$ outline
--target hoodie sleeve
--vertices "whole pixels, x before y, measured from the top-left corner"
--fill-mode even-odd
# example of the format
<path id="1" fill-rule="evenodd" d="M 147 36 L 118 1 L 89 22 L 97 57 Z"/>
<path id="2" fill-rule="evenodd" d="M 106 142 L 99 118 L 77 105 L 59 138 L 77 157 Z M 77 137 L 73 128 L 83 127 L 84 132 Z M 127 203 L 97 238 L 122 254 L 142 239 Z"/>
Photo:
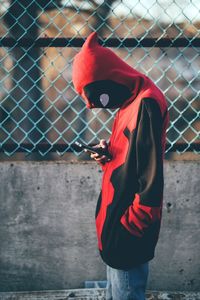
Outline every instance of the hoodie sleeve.
<path id="1" fill-rule="evenodd" d="M 130 205 L 121 219 L 121 223 L 135 236 L 142 237 L 146 229 L 153 223 L 161 219 L 161 213 L 163 193 L 163 168 L 162 145 L 162 134 L 163 120 L 160 108 L 156 101 L 152 99 L 143 99 L 140 108 L 136 129 L 136 141 L 135 139 L 138 186 L 138 190 L 131 205 Z"/>

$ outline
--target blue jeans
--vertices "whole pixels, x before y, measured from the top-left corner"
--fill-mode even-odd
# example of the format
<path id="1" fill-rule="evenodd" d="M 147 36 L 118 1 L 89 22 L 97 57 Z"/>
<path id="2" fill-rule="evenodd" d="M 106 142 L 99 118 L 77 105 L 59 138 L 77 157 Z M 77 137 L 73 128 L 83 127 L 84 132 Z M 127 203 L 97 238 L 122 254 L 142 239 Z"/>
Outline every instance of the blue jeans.
<path id="1" fill-rule="evenodd" d="M 106 300 L 145 300 L 145 293 L 148 275 L 148 263 L 144 264 L 136 267 L 130 270 L 126 271 L 111 268 L 111 267 L 107 266 L 107 283 L 106 296 Z"/>

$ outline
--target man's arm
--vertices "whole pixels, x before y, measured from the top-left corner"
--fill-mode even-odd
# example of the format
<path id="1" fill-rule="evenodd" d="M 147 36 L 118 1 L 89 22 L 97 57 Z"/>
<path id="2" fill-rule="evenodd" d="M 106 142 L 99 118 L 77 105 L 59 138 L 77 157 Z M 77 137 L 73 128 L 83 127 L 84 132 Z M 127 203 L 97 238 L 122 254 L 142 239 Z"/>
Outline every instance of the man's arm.
<path id="1" fill-rule="evenodd" d="M 130 205 L 121 219 L 121 223 L 134 235 L 141 237 L 144 233 L 145 229 L 149 227 L 153 223 L 161 219 L 161 213 L 163 193 L 163 169 L 162 146 L 162 134 L 163 120 L 159 106 L 155 100 L 151 99 L 143 99 L 138 116 L 136 131 L 136 150 L 137 170 L 137 174 L 139 187 L 131 206 Z"/>

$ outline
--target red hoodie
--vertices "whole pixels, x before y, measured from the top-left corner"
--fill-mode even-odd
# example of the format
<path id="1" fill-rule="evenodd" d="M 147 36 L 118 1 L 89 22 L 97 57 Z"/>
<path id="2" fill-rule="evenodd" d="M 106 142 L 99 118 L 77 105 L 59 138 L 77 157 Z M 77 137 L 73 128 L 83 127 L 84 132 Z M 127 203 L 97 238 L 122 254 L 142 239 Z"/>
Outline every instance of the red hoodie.
<path id="1" fill-rule="evenodd" d="M 92 33 L 87 39 L 81 50 L 75 57 L 73 65 L 73 81 L 75 89 L 85 100 L 88 108 L 99 107 L 107 108 L 120 106 L 115 119 L 109 143 L 109 150 L 112 156 L 112 160 L 106 163 L 103 167 L 102 189 L 98 201 L 96 211 L 96 226 L 99 248 L 102 259 L 111 267 L 126 270 L 150 260 L 154 257 L 154 252 L 157 242 L 160 228 L 163 193 L 163 158 L 165 149 L 166 131 L 169 119 L 166 101 L 162 93 L 149 78 L 131 67 L 110 50 L 99 45 L 96 33 Z"/>

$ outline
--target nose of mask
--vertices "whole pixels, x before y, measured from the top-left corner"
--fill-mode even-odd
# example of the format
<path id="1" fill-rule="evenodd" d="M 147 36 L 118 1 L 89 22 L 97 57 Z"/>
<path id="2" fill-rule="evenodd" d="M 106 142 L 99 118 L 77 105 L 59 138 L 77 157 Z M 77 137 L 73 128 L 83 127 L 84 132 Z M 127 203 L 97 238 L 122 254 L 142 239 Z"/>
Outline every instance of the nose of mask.
<path id="1" fill-rule="evenodd" d="M 125 101 L 131 97 L 131 91 L 124 85 L 123 85 L 111 80 L 103 80 L 99 81 L 96 81 L 89 84 L 84 87 L 84 92 L 87 98 L 93 107 L 98 108 L 116 108 L 121 106 Z"/>

